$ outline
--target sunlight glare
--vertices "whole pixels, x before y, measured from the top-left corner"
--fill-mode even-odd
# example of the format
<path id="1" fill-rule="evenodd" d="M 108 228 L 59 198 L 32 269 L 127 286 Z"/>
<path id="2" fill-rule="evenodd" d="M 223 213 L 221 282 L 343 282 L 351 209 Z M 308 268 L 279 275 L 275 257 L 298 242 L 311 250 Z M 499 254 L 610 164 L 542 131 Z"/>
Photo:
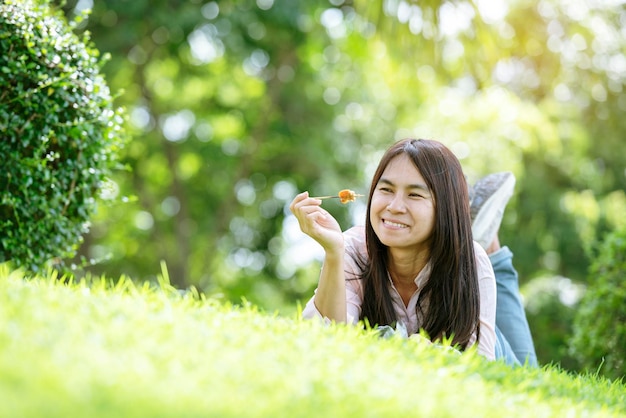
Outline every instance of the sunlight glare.
<path id="1" fill-rule="evenodd" d="M 506 1 L 502 0 L 477 0 L 476 3 L 479 10 L 480 15 L 485 23 L 491 24 L 499 22 L 503 20 L 507 16 L 508 12 L 508 6 Z"/>

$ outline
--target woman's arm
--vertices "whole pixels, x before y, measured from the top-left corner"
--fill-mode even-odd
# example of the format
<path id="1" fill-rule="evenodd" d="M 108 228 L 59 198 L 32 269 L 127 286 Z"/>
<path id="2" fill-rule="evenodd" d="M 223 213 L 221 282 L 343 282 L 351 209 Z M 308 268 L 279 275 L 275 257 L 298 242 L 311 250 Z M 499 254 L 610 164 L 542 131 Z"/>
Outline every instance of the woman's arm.
<path id="1" fill-rule="evenodd" d="M 340 322 L 346 322 L 347 318 L 346 309 L 346 298 L 344 264 L 344 241 L 341 229 L 337 221 L 325 210 L 321 206 L 321 200 L 309 197 L 307 191 L 296 196 L 290 206 L 291 212 L 296 216 L 301 230 L 320 244 L 325 252 L 325 258 L 320 276 L 318 287 L 314 299 L 315 305 L 320 314 L 328 319 Z"/>
<path id="2" fill-rule="evenodd" d="M 343 254 L 339 255 L 326 252 L 326 254 L 319 281 L 318 287 L 314 297 L 314 303 L 321 315 L 337 322 L 347 322 L 346 295 Z"/>

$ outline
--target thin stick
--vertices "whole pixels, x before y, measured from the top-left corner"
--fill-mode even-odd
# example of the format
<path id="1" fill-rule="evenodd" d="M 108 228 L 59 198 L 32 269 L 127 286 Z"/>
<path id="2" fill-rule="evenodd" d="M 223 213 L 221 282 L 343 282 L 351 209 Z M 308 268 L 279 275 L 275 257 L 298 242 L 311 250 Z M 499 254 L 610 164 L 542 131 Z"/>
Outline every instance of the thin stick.
<path id="1" fill-rule="evenodd" d="M 324 199 L 335 198 L 339 198 L 339 196 L 321 196 L 317 197 L 313 197 L 311 198 L 318 199 Z"/>
<path id="2" fill-rule="evenodd" d="M 323 199 L 336 198 L 340 198 L 340 196 L 321 196 L 317 197 L 313 197 L 311 198 L 318 199 Z M 359 194 L 354 194 L 354 197 L 362 197 L 365 195 Z"/>

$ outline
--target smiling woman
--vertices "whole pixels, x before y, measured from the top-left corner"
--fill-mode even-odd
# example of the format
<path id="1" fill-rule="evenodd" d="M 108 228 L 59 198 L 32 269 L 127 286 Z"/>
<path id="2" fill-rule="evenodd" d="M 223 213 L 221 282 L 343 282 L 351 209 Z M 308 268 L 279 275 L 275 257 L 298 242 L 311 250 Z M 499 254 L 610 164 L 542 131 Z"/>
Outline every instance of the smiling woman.
<path id="1" fill-rule="evenodd" d="M 426 333 L 433 342 L 449 340 L 461 351 L 477 344 L 478 353 L 489 359 L 496 359 L 496 353 L 502 354 L 504 343 L 496 337 L 496 281 L 493 267 L 485 249 L 473 240 L 468 187 L 460 162 L 450 150 L 438 141 L 407 139 L 393 144 L 382 157 L 372 179 L 364 227 L 355 227 L 343 232 L 335 219 L 321 207 L 321 200 L 302 192 L 293 201 L 290 208 L 298 220 L 301 229 L 324 248 L 325 258 L 317 290 L 302 312 L 305 318 L 325 318 L 332 321 L 356 323 L 362 321 L 371 325 L 399 327 L 411 334 Z"/>
<path id="2" fill-rule="evenodd" d="M 400 321 L 412 335 L 423 329 L 434 341 L 451 338 L 462 350 L 478 342 L 479 351 L 487 358 L 494 359 L 495 329 L 495 280 L 485 252 L 473 247 L 468 192 L 460 164 L 454 154 L 439 142 L 409 139 L 393 144 L 382 157 L 371 183 L 365 228 L 353 228 L 344 235 L 335 219 L 320 206 L 321 201 L 302 193 L 294 199 L 291 208 L 303 230 L 325 248 L 325 259 L 317 291 L 305 310 L 304 315 L 319 316 L 342 322 L 366 320 L 373 325 L 392 325 Z M 478 289 L 481 284 L 482 308 Z"/>

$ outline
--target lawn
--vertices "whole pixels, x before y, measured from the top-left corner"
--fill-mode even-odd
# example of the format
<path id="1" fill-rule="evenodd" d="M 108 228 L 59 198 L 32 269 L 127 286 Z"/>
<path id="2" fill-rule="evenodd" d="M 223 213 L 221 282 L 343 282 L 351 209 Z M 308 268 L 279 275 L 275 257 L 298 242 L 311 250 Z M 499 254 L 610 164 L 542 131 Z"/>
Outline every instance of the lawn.
<path id="1" fill-rule="evenodd" d="M 626 385 L 593 376 L 572 375 L 549 365 L 540 369 L 509 367 L 501 363 L 485 361 L 473 352 L 460 355 L 442 348 L 399 338 L 381 339 L 372 332 L 349 326 L 329 325 L 263 312 L 252 306 L 230 306 L 191 292 L 182 293 L 170 287 L 166 277 L 157 285 L 138 285 L 124 278 L 114 285 L 104 278 L 85 282 L 64 284 L 54 276 L 25 279 L 21 273 L 0 264 L 0 417 L 273 417 L 457 417 L 626 417 Z"/>

